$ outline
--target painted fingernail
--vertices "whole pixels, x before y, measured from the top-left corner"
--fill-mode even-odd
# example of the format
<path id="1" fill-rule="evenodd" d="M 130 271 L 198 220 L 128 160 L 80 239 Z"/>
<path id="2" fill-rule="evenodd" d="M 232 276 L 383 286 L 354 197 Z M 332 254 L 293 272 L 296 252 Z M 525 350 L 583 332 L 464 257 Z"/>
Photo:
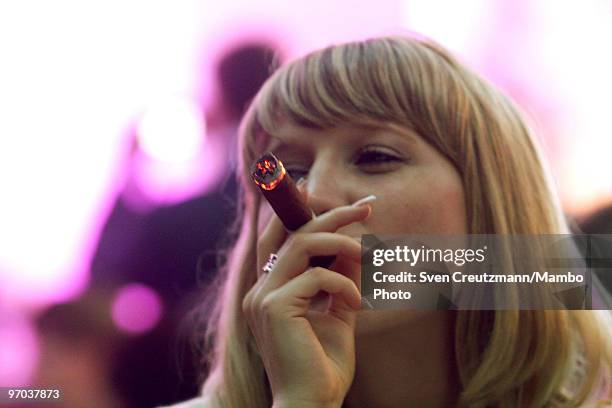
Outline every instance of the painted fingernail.
<path id="1" fill-rule="evenodd" d="M 359 200 L 352 204 L 353 207 L 356 207 L 364 205 L 369 203 L 377 199 L 378 198 L 374 195 L 369 195 Z"/>
<path id="2" fill-rule="evenodd" d="M 361 297 L 361 308 L 365 310 L 372 310 L 374 309 L 372 305 L 366 297 Z"/>

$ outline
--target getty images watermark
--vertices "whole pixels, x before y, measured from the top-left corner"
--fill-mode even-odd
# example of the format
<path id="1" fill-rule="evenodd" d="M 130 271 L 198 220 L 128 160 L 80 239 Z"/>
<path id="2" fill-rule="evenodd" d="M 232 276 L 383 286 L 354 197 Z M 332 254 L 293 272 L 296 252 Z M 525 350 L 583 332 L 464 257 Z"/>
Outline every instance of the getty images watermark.
<path id="1" fill-rule="evenodd" d="M 446 236 L 428 235 L 391 236 L 363 235 L 362 240 L 362 295 L 372 309 L 473 310 L 544 309 L 610 309 L 612 305 L 612 235 L 566 235 L 462 235 Z"/>

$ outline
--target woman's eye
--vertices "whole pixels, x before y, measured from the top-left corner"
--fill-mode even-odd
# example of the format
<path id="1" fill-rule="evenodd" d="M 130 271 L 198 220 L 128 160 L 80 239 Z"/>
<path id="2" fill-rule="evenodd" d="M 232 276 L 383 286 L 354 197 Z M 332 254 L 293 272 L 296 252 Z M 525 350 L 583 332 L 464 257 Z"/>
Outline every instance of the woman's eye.
<path id="1" fill-rule="evenodd" d="M 375 150 L 371 150 L 360 153 L 355 163 L 356 165 L 360 165 L 362 166 L 387 164 L 395 162 L 400 162 L 403 160 L 398 157 L 384 152 Z"/>

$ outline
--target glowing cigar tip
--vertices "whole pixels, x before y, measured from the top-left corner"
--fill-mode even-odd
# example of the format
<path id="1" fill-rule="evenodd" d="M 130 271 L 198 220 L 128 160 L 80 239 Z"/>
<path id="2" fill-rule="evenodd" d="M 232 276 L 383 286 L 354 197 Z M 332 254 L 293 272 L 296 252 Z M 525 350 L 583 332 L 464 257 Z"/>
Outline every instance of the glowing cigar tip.
<path id="1" fill-rule="evenodd" d="M 281 161 L 271 153 L 267 152 L 256 161 L 251 170 L 251 174 L 254 181 L 258 186 L 265 190 L 273 190 L 282 180 L 286 176 L 286 171 Z"/>
<path id="2" fill-rule="evenodd" d="M 378 198 L 374 195 L 369 195 L 359 200 L 352 204 L 353 207 L 356 207 L 361 206 L 367 204 L 376 200 Z"/>

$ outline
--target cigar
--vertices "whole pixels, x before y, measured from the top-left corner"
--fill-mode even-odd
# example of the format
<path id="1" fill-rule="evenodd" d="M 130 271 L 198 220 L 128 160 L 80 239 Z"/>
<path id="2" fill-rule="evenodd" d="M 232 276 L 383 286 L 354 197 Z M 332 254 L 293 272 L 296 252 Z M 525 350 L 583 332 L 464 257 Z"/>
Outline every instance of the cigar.
<path id="1" fill-rule="evenodd" d="M 275 155 L 270 152 L 265 152 L 254 164 L 251 172 L 253 180 L 273 209 L 287 230 L 291 232 L 296 230 L 314 218 L 314 212 L 307 204 L 297 187 L 295 182 L 287 172 L 283 164 Z M 329 267 L 335 259 L 335 256 L 317 256 L 311 258 L 310 263 L 311 266 Z"/>

